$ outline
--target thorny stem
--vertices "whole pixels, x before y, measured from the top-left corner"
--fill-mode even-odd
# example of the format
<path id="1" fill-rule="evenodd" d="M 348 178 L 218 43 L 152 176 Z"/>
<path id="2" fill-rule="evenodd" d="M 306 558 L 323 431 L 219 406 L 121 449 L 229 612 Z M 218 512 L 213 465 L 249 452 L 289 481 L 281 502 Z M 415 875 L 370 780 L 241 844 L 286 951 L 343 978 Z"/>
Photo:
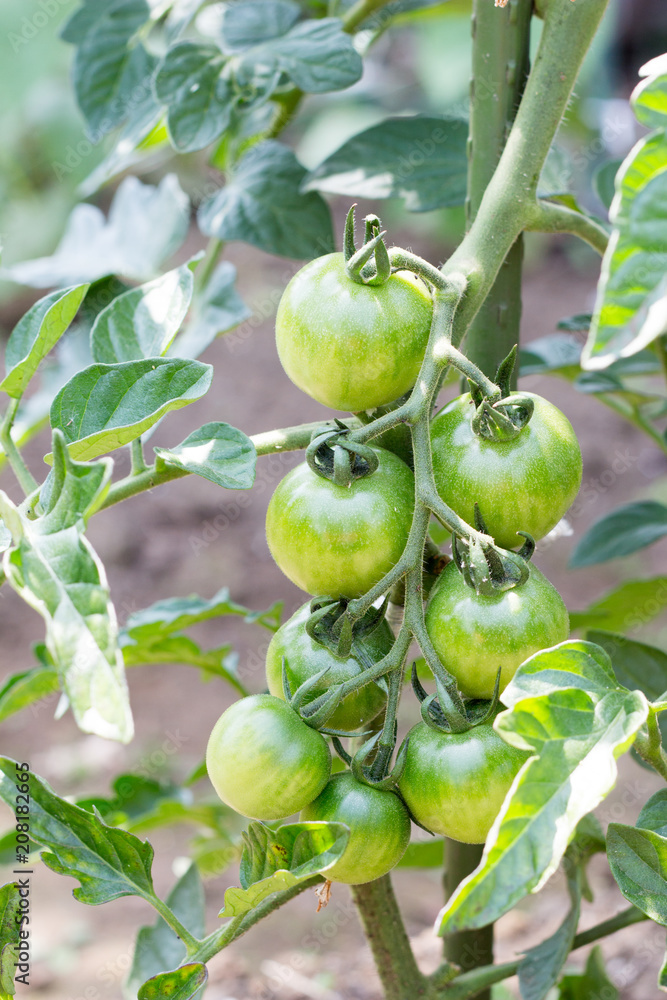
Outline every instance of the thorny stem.
<path id="1" fill-rule="evenodd" d="M 11 435 L 12 426 L 18 409 L 19 401 L 16 397 L 11 399 L 0 428 L 0 444 L 25 495 L 28 496 L 40 487 L 30 472 Z"/>

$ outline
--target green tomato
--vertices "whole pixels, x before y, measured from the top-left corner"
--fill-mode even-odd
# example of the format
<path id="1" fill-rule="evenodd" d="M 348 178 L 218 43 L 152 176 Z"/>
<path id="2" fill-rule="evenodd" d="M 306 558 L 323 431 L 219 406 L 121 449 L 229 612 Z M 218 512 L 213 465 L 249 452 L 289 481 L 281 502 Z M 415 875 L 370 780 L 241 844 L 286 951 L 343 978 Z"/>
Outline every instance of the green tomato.
<path id="1" fill-rule="evenodd" d="M 468 697 L 490 699 L 493 695 L 497 671 L 501 668 L 500 691 L 504 690 L 522 662 L 537 652 L 565 641 L 569 634 L 569 618 L 567 610 L 557 590 L 534 565 L 529 564 L 529 577 L 522 586 L 490 596 L 478 595 L 465 582 L 453 561 L 443 571 L 431 592 L 425 618 L 427 631 L 442 662 L 454 676 L 462 693 Z"/>
<path id="2" fill-rule="evenodd" d="M 325 873 L 328 880 L 352 884 L 361 884 L 381 877 L 395 867 L 405 853 L 410 837 L 410 819 L 403 803 L 395 793 L 374 788 L 359 782 L 347 771 L 333 776 L 317 799 L 301 811 L 300 819 L 304 821 L 342 822 L 350 827 L 350 837 L 343 856 Z"/>
<path id="3" fill-rule="evenodd" d="M 394 453 L 374 448 L 380 460 L 379 467 L 370 475 L 356 480 L 348 487 L 338 486 L 314 473 L 305 462 L 293 469 L 278 485 L 269 503 L 266 522 L 267 542 L 274 560 L 291 581 L 310 594 L 354 598 L 363 595 L 395 565 L 405 548 L 412 521 L 414 505 L 414 475 Z"/>
<path id="4" fill-rule="evenodd" d="M 415 819 L 434 833 L 467 843 L 483 843 L 519 770 L 530 754 L 506 744 L 487 722 L 464 733 L 442 733 L 421 722 L 409 732 L 405 767 L 399 782 L 399 790 Z"/>
<path id="5" fill-rule="evenodd" d="M 294 710 L 283 701 L 270 695 L 261 694 L 242 698 L 226 710 L 213 728 L 207 747 L 206 760 L 209 777 L 217 793 L 223 802 L 244 816 L 262 820 L 280 819 L 298 812 L 322 791 L 331 774 L 331 757 L 327 742 L 319 732 L 307 726 Z"/>
<path id="6" fill-rule="evenodd" d="M 579 446 L 571 424 L 559 409 L 539 395 L 524 393 L 534 401 L 534 412 L 530 421 L 515 439 L 503 442 L 490 441 L 475 435 L 471 423 L 475 410 L 470 394 L 465 394 L 449 402 L 433 420 L 431 428 L 434 473 L 437 490 L 444 502 L 469 523 L 473 523 L 475 501 L 478 503 L 489 532 L 500 546 L 508 549 L 522 544 L 523 538 L 515 533 L 524 530 L 538 540 L 546 535 L 564 515 L 576 497 L 581 482 L 582 462 Z"/>
<path id="7" fill-rule="evenodd" d="M 270 693 L 283 699 L 282 664 L 284 657 L 291 693 L 307 680 L 323 670 L 329 671 L 309 693 L 307 701 L 312 700 L 333 686 L 356 677 L 367 667 L 381 660 L 392 648 L 394 636 L 385 618 L 369 636 L 354 642 L 352 653 L 348 658 L 340 658 L 308 635 L 305 626 L 310 614 L 310 606 L 307 602 L 275 633 L 268 648 L 266 666 L 267 680 Z M 371 682 L 345 698 L 327 722 L 327 727 L 351 731 L 362 728 L 379 714 L 386 701 L 386 689 L 381 683 Z"/>
<path id="8" fill-rule="evenodd" d="M 334 253 L 312 260 L 291 279 L 280 301 L 276 319 L 276 338 L 279 357 L 287 374 L 296 385 L 317 401 L 335 409 L 353 411 L 368 410 L 391 402 L 407 392 L 415 383 L 427 344 L 432 314 L 432 299 L 424 283 L 410 271 L 400 271 L 392 274 L 384 285 L 376 286 L 358 284 L 346 275 L 344 254 Z"/>

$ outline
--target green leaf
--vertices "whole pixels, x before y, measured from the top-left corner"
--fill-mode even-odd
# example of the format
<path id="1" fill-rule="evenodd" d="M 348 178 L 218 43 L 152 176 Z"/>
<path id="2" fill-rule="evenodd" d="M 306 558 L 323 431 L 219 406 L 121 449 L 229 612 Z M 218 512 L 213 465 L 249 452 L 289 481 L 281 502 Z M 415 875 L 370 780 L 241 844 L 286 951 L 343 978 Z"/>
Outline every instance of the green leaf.
<path id="1" fill-rule="evenodd" d="M 186 629 L 203 621 L 229 614 L 242 616 L 245 623 L 262 625 L 272 631 L 276 631 L 280 624 L 282 602 L 276 602 L 266 611 L 252 611 L 231 600 L 228 588 L 223 587 L 209 601 L 194 594 L 184 597 L 175 597 L 159 601 L 145 609 L 131 614 L 127 621 L 125 632 L 132 638 L 137 639 L 149 636 L 161 636 Z"/>
<path id="2" fill-rule="evenodd" d="M 306 172 L 289 148 L 273 140 L 267 140 L 253 147 L 241 158 L 229 183 L 220 191 L 201 205 L 198 215 L 199 226 L 203 233 L 225 241 L 242 240 L 267 252 L 299 259 L 319 256 L 334 249 L 330 211 L 323 199 L 316 193 L 302 194 L 300 188 Z"/>
<path id="3" fill-rule="evenodd" d="M 667 247 L 662 236 L 667 218 L 667 112 L 664 105 L 667 92 L 667 71 L 663 62 L 645 67 L 650 76 L 639 85 L 632 98 L 640 122 L 658 129 L 640 140 L 625 159 L 616 177 L 616 192 L 609 215 L 614 228 L 604 259 L 593 323 L 582 360 L 583 367 L 590 369 L 604 368 L 617 358 L 631 355 L 644 348 L 667 330 Z"/>
<path id="4" fill-rule="evenodd" d="M 570 898 L 570 907 L 564 919 L 555 932 L 542 942 L 527 951 L 518 968 L 519 987 L 522 1000 L 544 1000 L 557 981 L 572 948 L 580 916 L 582 894 L 580 869 L 571 865 L 566 869 L 568 893 Z"/>
<path id="5" fill-rule="evenodd" d="M 656 833 L 662 837 L 667 837 L 667 789 L 661 789 L 653 795 L 643 807 L 637 820 L 636 826 L 642 829 L 651 831 Z"/>
<path id="6" fill-rule="evenodd" d="M 621 160 L 615 159 L 602 164 L 595 172 L 593 179 L 593 183 L 594 189 L 598 197 L 607 210 L 610 209 L 615 193 L 615 179 L 622 164 Z"/>
<path id="7" fill-rule="evenodd" d="M 405 853 L 396 867 L 421 868 L 441 868 L 444 860 L 444 842 L 442 838 L 434 838 L 423 842 L 413 842 L 409 844 Z"/>
<path id="8" fill-rule="evenodd" d="M 178 43 L 169 49 L 158 68 L 154 83 L 156 96 L 162 103 L 168 105 L 167 124 L 172 143 L 179 152 L 189 152 L 204 148 L 216 139 L 229 124 L 233 104 L 231 86 L 228 80 L 221 78 L 221 71 L 225 61 L 218 47 L 186 41 Z"/>
<path id="9" fill-rule="evenodd" d="M 75 375 L 60 391 L 52 404 L 50 417 L 52 428 L 61 430 L 73 457 L 90 459 L 120 447 L 137 438 L 170 411 L 179 409 L 200 398 L 207 392 L 212 380 L 212 367 L 193 360 L 183 359 L 150 358 L 144 360 L 110 364 L 94 364 Z"/>
<path id="10" fill-rule="evenodd" d="M 171 174 L 164 177 L 157 187 L 142 184 L 136 177 L 126 177 L 117 189 L 110 207 L 108 221 L 98 207 L 85 203 L 77 205 L 70 215 L 64 235 L 53 255 L 17 264 L 3 271 L 4 276 L 19 283 L 37 287 L 70 285 L 93 281 L 114 274 L 141 281 L 154 277 L 159 272 L 161 263 L 170 257 L 181 245 L 186 236 L 189 223 L 189 200 L 182 190 L 175 175 Z"/>
<path id="11" fill-rule="evenodd" d="M 619 1000 L 619 993 L 607 975 L 602 951 L 599 945 L 595 945 L 588 957 L 584 974 L 570 974 L 564 977 L 559 985 L 558 1000 L 592 1000 L 592 998 L 604 998 L 604 1000 Z"/>
<path id="12" fill-rule="evenodd" d="M 569 332 L 588 332 L 592 321 L 592 315 L 589 313 L 583 313 L 574 315 L 561 319 L 557 324 L 557 329 Z"/>
<path id="13" fill-rule="evenodd" d="M 153 897 L 151 870 L 153 850 L 150 844 L 125 831 L 107 826 L 100 818 L 57 796 L 47 784 L 36 775 L 30 774 L 31 816 L 31 836 L 50 853 L 42 853 L 42 859 L 54 872 L 79 879 L 80 885 L 72 893 L 80 902 L 96 905 L 127 895 L 137 895 L 147 900 Z M 16 761 L 0 756 L 0 797 L 13 808 L 16 791 Z"/>
<path id="14" fill-rule="evenodd" d="M 83 731 L 126 742 L 132 738 L 133 728 L 123 665 L 117 642 L 117 624 L 102 563 L 83 535 L 88 517 L 100 506 L 107 492 L 111 476 L 110 459 L 88 465 L 71 460 L 60 433 L 53 432 L 54 469 L 42 490 L 41 499 L 45 514 L 32 521 L 0 490 L 0 515 L 13 533 L 13 545 L 4 554 L 4 570 L 11 587 L 46 621 L 46 646 L 78 725 Z"/>
<path id="15" fill-rule="evenodd" d="M 14 980 L 17 973 L 18 954 L 20 941 L 20 931 L 23 927 L 23 923 L 19 921 L 19 904 L 21 899 L 18 888 L 17 883 L 9 883 L 0 887 L 0 994 L 15 995 L 15 984 Z"/>
<path id="16" fill-rule="evenodd" d="M 388 119 L 352 137 L 332 154 L 309 175 L 304 186 L 305 191 L 318 191 L 372 199 L 403 198 L 407 209 L 414 212 L 430 211 L 438 208 L 462 205 L 465 199 L 467 179 L 467 123 L 462 119 L 415 116 Z"/>
<path id="17" fill-rule="evenodd" d="M 285 73 L 297 87 L 306 93 L 322 93 L 344 89 L 358 81 L 362 75 L 363 65 L 361 57 L 355 49 L 351 35 L 343 31 L 340 18 L 333 17 L 301 21 L 280 37 L 267 41 L 243 55 L 241 73 L 245 64 L 259 64 L 264 72 Z"/>
<path id="18" fill-rule="evenodd" d="M 197 995 L 208 980 L 208 973 L 206 967 L 200 963 L 190 963 L 170 972 L 159 974 L 146 982 L 138 989 L 137 1000 L 190 1000 Z"/>
<path id="19" fill-rule="evenodd" d="M 301 13 L 299 4 L 288 0 L 247 0 L 242 4 L 228 4 L 221 9 L 216 29 L 226 50 L 233 51 L 242 50 L 270 39 L 284 35 L 298 19 Z"/>
<path id="20" fill-rule="evenodd" d="M 618 686 L 607 653 L 591 643 L 570 641 L 534 655 L 523 664 L 502 696 L 509 709 L 498 716 L 494 725 L 505 740 L 516 747 L 535 752 L 520 771 L 491 830 L 478 869 L 461 884 L 442 912 L 440 932 L 444 933 L 468 927 L 480 927 L 499 918 L 529 892 L 538 891 L 556 869 L 578 822 L 601 802 L 616 781 L 616 758 L 629 748 L 648 715 L 647 699 L 639 692 L 628 692 Z"/>
<path id="21" fill-rule="evenodd" d="M 195 301 L 190 321 L 185 329 L 177 338 L 169 349 L 168 354 L 177 357 L 198 358 L 216 337 L 226 333 L 251 316 L 251 312 L 238 293 L 235 286 L 236 268 L 229 261 L 223 261 L 216 269 L 203 292 Z"/>
<path id="22" fill-rule="evenodd" d="M 89 287 L 85 284 L 55 292 L 39 300 L 25 315 L 14 328 L 8 340 L 5 351 L 6 376 L 0 384 L 0 388 L 14 398 L 20 398 L 45 356 L 49 353 L 72 322 Z"/>
<path id="23" fill-rule="evenodd" d="M 284 825 L 275 830 L 253 821 L 244 837 L 246 843 L 241 862 L 240 880 L 242 888 L 233 887 L 226 889 L 221 917 L 235 917 L 248 912 L 273 893 L 288 889 L 331 868 L 342 855 L 349 839 L 349 828 L 341 823 L 309 822 Z"/>
<path id="24" fill-rule="evenodd" d="M 539 179 L 537 194 L 539 198 L 553 198 L 557 196 L 569 194 L 571 190 L 572 168 L 570 154 L 560 146 L 553 145 L 550 149 Z"/>
<path id="25" fill-rule="evenodd" d="M 667 606 L 667 575 L 643 580 L 634 580 L 626 581 L 597 600 L 582 612 L 570 612 L 570 631 L 595 628 L 599 628 L 609 632 L 621 632 L 632 631 L 645 625 L 663 612 Z"/>
<path id="26" fill-rule="evenodd" d="M 652 400 L 663 401 L 665 396 L 656 392 L 642 391 L 625 386 L 614 370 L 619 363 L 617 360 L 604 371 L 583 372 L 574 381 L 574 387 L 581 392 L 591 394 L 612 393 L 623 396 L 626 401 L 632 405 L 639 406 Z"/>
<path id="27" fill-rule="evenodd" d="M 198 475 L 222 487 L 230 489 L 250 489 L 255 479 L 256 450 L 251 440 L 241 431 L 225 423 L 208 423 L 192 433 L 180 444 L 171 449 L 155 447 L 154 451 L 158 457 L 157 466 L 173 466 Z"/>
<path id="28" fill-rule="evenodd" d="M 160 122 L 162 111 L 151 91 L 147 90 L 144 99 L 131 109 L 129 116 L 116 137 L 115 146 L 79 185 L 78 190 L 81 197 L 90 197 L 117 175 L 122 172 L 136 166 L 155 154 L 158 147 L 167 145 L 168 141 Z"/>
<path id="29" fill-rule="evenodd" d="M 579 568 L 594 565 L 631 554 L 654 543 L 667 534 L 667 506 L 655 501 L 640 501 L 625 505 L 607 514 L 593 525 L 578 542 L 570 558 L 569 564 L 571 568 Z"/>
<path id="30" fill-rule="evenodd" d="M 580 372 L 580 365 L 581 345 L 577 338 L 569 333 L 555 333 L 530 342 L 519 351 L 519 373 L 521 377 L 531 375 L 557 374 L 573 380 Z"/>
<path id="31" fill-rule="evenodd" d="M 91 348 L 93 359 L 98 362 L 109 364 L 162 356 L 169 348 L 187 313 L 193 293 L 193 275 L 191 266 L 186 264 L 152 281 L 119 295 L 104 309 L 99 313 L 91 330 Z"/>
<path id="32" fill-rule="evenodd" d="M 38 667 L 27 671 L 22 671 L 11 675 L 0 685 L 0 722 L 38 700 L 45 698 L 59 690 L 59 682 L 58 673 L 55 667 Z"/>
<path id="33" fill-rule="evenodd" d="M 150 92 L 150 79 L 157 60 L 147 52 L 141 43 L 132 42 L 133 37 L 150 18 L 150 9 L 146 0 L 111 0 L 97 16 L 89 18 L 85 24 L 81 20 L 76 35 L 78 47 L 73 66 L 73 81 L 78 103 L 91 132 L 105 134 L 122 123 L 137 100 L 137 93 Z M 70 28 L 68 41 L 73 34 Z"/>
<path id="34" fill-rule="evenodd" d="M 169 663 L 186 664 L 200 668 L 207 676 L 218 676 L 230 684 L 244 697 L 248 692 L 239 680 L 237 674 L 238 656 L 228 644 L 214 649 L 203 651 L 189 636 L 171 635 L 140 641 L 132 641 L 121 635 L 122 651 L 126 667 L 138 666 L 152 663 L 164 664 Z"/>
<path id="35" fill-rule="evenodd" d="M 667 838 L 655 832 L 610 822 L 607 832 L 607 856 L 612 873 L 624 897 L 657 923 L 667 927 Z"/>
<path id="36" fill-rule="evenodd" d="M 185 945 L 165 921 L 159 916 L 157 922 L 150 926 L 141 927 L 137 936 L 132 964 L 125 987 L 126 994 L 134 998 L 142 983 L 165 970 L 174 969 L 182 962 L 186 955 Z M 197 938 L 203 938 L 205 932 L 204 911 L 204 891 L 196 865 L 190 865 L 171 891 L 166 901 L 168 907 L 186 929 Z"/>

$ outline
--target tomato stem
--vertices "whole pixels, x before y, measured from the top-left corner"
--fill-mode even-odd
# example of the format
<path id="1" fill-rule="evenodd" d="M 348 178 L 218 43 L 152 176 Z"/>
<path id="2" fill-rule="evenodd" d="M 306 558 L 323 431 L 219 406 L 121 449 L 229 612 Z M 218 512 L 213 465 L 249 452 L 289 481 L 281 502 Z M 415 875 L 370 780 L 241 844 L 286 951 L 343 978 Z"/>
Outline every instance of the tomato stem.
<path id="1" fill-rule="evenodd" d="M 12 428 L 19 405 L 19 398 L 11 398 L 8 408 L 0 426 L 0 445 L 25 495 L 28 496 L 39 488 L 39 485 L 30 472 L 11 435 Z"/>
<path id="2" fill-rule="evenodd" d="M 529 231 L 551 233 L 568 233 L 577 236 L 589 245 L 601 255 L 605 253 L 609 240 L 609 235 L 606 229 L 593 219 L 581 212 L 573 210 L 563 205 L 540 200 L 535 207 L 533 216 L 527 223 L 525 229 Z"/>

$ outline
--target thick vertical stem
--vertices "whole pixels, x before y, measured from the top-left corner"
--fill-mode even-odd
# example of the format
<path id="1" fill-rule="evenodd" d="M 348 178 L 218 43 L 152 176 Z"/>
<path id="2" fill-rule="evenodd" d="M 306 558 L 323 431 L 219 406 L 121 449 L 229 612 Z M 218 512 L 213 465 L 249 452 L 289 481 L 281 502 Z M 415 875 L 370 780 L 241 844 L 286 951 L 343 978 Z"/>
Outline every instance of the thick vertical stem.
<path id="1" fill-rule="evenodd" d="M 429 981 L 419 970 L 402 920 L 389 875 L 365 884 L 352 887 L 352 893 L 374 958 L 384 991 L 385 1000 L 418 1000 L 429 997 L 431 990 Z"/>
<path id="2" fill-rule="evenodd" d="M 527 74 L 532 0 L 511 0 L 505 9 L 494 8 L 488 0 L 474 0 L 473 31 L 473 77 L 471 83 L 468 188 L 466 207 L 468 225 L 472 224 L 487 186 L 497 166 L 516 112 Z M 501 268 L 491 292 L 482 306 L 467 335 L 466 354 L 487 374 L 493 377 L 498 365 L 518 341 L 521 312 L 521 274 L 523 254 L 523 237 L 519 236 Z"/>
<path id="3" fill-rule="evenodd" d="M 493 964 L 493 924 L 480 929 L 458 932 L 447 935 L 444 942 L 445 958 L 460 967 L 463 972 L 469 972 L 479 967 Z M 478 866 L 484 845 L 466 844 L 447 839 L 445 845 L 445 865 L 444 886 L 447 899 L 452 895 L 460 882 Z M 475 1000 L 490 1000 L 491 994 L 489 989 L 478 994 Z"/>

